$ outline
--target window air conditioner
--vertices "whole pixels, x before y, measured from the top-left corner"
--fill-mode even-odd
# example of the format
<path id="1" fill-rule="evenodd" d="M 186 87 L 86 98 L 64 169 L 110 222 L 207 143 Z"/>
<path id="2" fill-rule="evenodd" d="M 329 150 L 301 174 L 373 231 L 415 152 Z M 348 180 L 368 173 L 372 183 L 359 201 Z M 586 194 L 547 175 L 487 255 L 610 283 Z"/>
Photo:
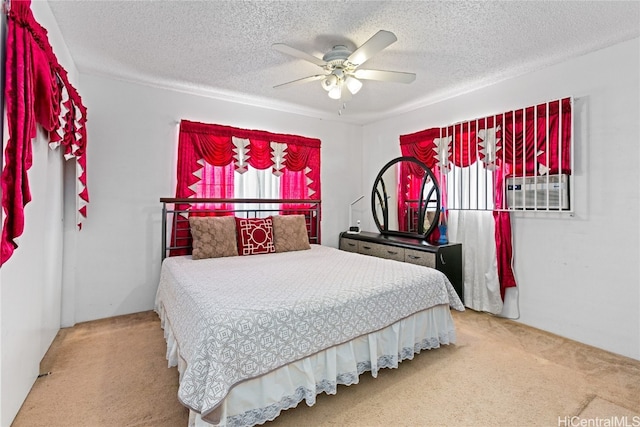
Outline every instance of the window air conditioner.
<path id="1" fill-rule="evenodd" d="M 567 210 L 570 208 L 569 197 L 569 177 L 566 173 L 546 176 L 510 177 L 506 179 L 506 193 L 507 207 L 512 210 L 522 209 L 543 210 Z"/>

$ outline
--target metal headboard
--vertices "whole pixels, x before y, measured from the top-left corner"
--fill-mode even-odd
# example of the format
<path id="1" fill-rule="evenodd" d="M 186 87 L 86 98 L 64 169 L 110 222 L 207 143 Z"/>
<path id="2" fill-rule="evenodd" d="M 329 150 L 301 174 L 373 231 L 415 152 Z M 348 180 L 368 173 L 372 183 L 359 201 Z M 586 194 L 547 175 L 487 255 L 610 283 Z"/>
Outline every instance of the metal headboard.
<path id="1" fill-rule="evenodd" d="M 305 220 L 310 244 L 321 244 L 320 234 L 321 206 L 321 200 L 281 199 L 229 199 L 207 198 L 159 198 L 162 205 L 162 259 L 170 256 L 191 253 L 191 236 L 189 228 L 189 215 L 212 216 L 234 216 L 246 218 L 256 218 L 274 215 L 301 214 L 305 216 Z"/>

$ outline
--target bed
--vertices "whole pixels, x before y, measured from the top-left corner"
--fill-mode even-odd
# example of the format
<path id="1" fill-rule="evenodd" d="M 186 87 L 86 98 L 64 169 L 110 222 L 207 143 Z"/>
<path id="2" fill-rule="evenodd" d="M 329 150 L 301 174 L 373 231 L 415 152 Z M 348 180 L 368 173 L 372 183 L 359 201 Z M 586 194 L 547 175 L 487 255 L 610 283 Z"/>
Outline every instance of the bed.
<path id="1" fill-rule="evenodd" d="M 189 426 L 252 426 L 274 419 L 284 410 L 293 408 L 303 401 L 311 407 L 319 393 L 336 394 L 338 384 L 355 385 L 360 375 L 369 371 L 374 378 L 380 368 L 397 368 L 402 360 L 413 358 L 416 353 L 455 342 L 455 329 L 449 309 L 465 310 L 446 276 L 434 269 L 342 251 L 320 244 L 320 202 L 282 200 L 260 201 L 230 201 L 163 199 L 163 261 L 155 305 L 166 338 L 168 366 L 177 366 L 180 376 L 178 398 L 190 411 Z M 238 253 L 203 254 L 202 247 L 225 251 L 219 241 L 203 246 L 202 224 L 215 224 L 215 236 L 230 232 L 233 222 Z M 262 227 L 270 223 L 273 247 L 266 253 L 245 254 L 248 223 Z M 263 237 L 263 230 L 251 229 L 249 235 Z M 194 235 L 186 236 L 187 226 Z"/>

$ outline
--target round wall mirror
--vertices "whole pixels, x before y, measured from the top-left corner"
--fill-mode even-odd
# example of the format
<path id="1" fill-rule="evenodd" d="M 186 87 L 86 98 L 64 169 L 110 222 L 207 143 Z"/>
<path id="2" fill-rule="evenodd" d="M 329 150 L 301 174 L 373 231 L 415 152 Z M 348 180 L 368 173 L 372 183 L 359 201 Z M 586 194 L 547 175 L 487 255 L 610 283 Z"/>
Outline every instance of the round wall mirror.
<path id="1" fill-rule="evenodd" d="M 375 224 L 381 234 L 426 238 L 438 225 L 440 206 L 440 191 L 435 177 L 431 170 L 423 163 L 414 157 L 399 157 L 390 161 L 381 169 L 374 182 L 371 198 L 371 205 Z"/>

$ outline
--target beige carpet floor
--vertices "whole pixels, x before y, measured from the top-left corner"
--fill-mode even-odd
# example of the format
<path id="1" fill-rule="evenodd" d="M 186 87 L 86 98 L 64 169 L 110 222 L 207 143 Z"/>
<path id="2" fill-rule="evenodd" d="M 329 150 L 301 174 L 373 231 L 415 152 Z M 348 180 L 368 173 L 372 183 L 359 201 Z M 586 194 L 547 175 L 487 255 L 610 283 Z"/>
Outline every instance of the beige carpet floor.
<path id="1" fill-rule="evenodd" d="M 320 395 L 315 406 L 309 408 L 303 402 L 266 425 L 281 426 L 511 426 L 640 425 L 640 362 L 577 343 L 504 319 L 468 310 L 463 313 L 453 312 L 458 334 L 457 344 L 422 352 L 412 360 L 401 363 L 400 368 L 382 370 L 376 380 L 365 372 L 358 385 L 339 387 L 337 395 Z M 175 368 L 168 369 L 165 357 L 166 347 L 157 315 L 152 311 L 79 324 L 60 331 L 42 362 L 41 370 L 50 374 L 37 380 L 14 422 L 12 427 L 67 427 L 130 426 L 187 427 L 188 413 L 177 400 L 178 375 Z"/>

